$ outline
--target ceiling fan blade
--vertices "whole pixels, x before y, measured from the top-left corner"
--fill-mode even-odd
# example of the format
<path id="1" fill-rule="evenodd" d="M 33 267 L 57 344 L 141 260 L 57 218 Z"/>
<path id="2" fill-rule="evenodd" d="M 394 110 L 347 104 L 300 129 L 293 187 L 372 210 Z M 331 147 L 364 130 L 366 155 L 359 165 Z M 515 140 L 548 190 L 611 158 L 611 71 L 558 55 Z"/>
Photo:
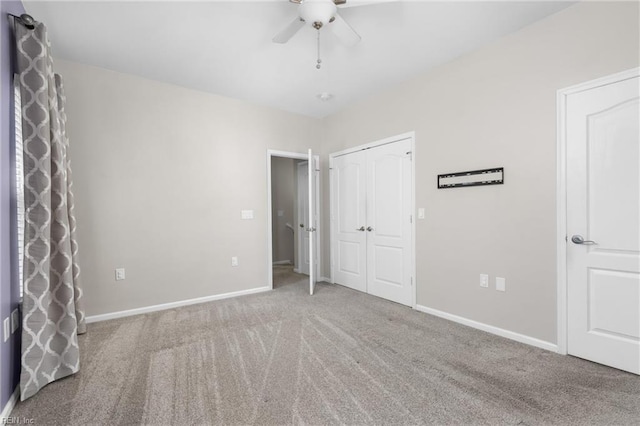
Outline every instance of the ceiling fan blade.
<path id="1" fill-rule="evenodd" d="M 344 2 L 335 4 L 341 8 L 346 8 L 362 6 L 365 6 L 388 3 L 397 2 L 400 0 L 344 0 Z"/>
<path id="2" fill-rule="evenodd" d="M 329 26 L 334 34 L 339 38 L 341 42 L 350 47 L 355 45 L 361 41 L 361 37 L 343 18 L 336 14 L 335 21 Z"/>
<path id="3" fill-rule="evenodd" d="M 306 23 L 299 18 L 295 18 L 289 25 L 275 36 L 272 40 L 273 42 L 282 44 L 288 42 Z"/>

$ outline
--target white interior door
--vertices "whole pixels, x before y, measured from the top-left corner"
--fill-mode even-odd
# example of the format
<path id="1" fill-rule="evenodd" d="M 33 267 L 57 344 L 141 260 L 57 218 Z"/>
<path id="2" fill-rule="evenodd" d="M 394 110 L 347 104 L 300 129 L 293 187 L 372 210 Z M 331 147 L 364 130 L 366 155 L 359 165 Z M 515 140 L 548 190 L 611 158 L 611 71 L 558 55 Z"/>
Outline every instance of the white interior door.
<path id="1" fill-rule="evenodd" d="M 566 107 L 567 177 L 567 266 L 568 334 L 567 349 L 570 354 L 640 375 L 640 212 L 639 85 L 637 76 L 619 82 L 568 95 Z"/>
<path id="2" fill-rule="evenodd" d="M 412 237 L 411 212 L 411 144 L 410 139 L 366 150 L 367 160 L 367 287 L 368 293 L 406 305 L 412 305 L 411 250 Z"/>
<path id="3" fill-rule="evenodd" d="M 309 234 L 307 231 L 307 226 L 309 214 L 308 178 L 309 174 L 308 161 L 297 163 L 297 203 L 298 225 L 297 229 L 298 249 L 298 272 L 304 274 L 309 275 Z"/>
<path id="4" fill-rule="evenodd" d="M 334 282 L 361 291 L 406 305 L 412 306 L 414 291 L 412 279 L 413 258 L 412 239 L 412 168 L 411 159 L 412 139 L 404 139 L 334 157 L 332 164 L 331 187 L 332 205 L 331 211 L 332 231 L 332 269 Z"/>
<path id="5" fill-rule="evenodd" d="M 313 155 L 312 149 L 308 149 L 308 225 L 309 251 L 309 283 L 310 295 L 314 295 L 315 286 L 317 279 L 317 216 L 318 218 L 317 210 L 319 206 L 317 206 L 317 189 L 316 185 L 319 171 L 319 162 L 317 157 Z"/>
<path id="6" fill-rule="evenodd" d="M 332 166 L 332 209 L 333 233 L 332 237 L 333 245 L 333 280 L 337 283 L 366 293 L 366 255 L 366 155 L 366 151 L 359 151 L 334 158 Z"/>

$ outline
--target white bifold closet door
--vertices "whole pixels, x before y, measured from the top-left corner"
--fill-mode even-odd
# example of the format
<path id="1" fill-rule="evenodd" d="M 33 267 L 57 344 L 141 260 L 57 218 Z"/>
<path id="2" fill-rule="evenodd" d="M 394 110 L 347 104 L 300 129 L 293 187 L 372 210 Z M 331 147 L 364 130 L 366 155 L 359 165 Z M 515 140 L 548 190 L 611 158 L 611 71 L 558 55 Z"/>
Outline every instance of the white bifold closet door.
<path id="1" fill-rule="evenodd" d="M 409 139 L 335 157 L 332 169 L 333 188 L 332 201 L 334 282 L 406 305 L 412 305 L 412 271 L 411 178 L 411 143 Z"/>

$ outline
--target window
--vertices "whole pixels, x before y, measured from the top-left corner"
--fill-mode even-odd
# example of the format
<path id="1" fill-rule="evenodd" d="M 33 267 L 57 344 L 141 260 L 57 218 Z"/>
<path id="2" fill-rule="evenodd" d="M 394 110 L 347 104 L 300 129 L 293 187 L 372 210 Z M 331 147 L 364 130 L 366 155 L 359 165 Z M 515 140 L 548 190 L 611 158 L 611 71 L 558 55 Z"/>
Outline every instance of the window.
<path id="1" fill-rule="evenodd" d="M 18 259 L 19 295 L 21 301 L 23 296 L 23 279 L 24 247 L 25 216 L 24 193 L 24 179 L 23 156 L 22 121 L 21 89 L 20 86 L 19 75 L 15 74 L 13 79 L 14 85 L 14 109 L 15 131 L 15 147 L 16 181 L 17 231 Z"/>

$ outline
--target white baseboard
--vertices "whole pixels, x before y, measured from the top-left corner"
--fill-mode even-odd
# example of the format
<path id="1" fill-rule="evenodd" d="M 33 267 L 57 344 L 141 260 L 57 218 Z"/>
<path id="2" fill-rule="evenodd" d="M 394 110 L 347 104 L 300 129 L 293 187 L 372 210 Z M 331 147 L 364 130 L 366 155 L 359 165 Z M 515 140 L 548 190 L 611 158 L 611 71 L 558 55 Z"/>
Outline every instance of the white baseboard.
<path id="1" fill-rule="evenodd" d="M 295 268 L 294 267 L 293 272 L 297 273 L 301 273 L 299 269 Z"/>
<path id="2" fill-rule="evenodd" d="M 274 260 L 273 265 L 289 265 L 293 264 L 291 260 L 282 260 L 280 261 L 275 261 Z"/>
<path id="3" fill-rule="evenodd" d="M 519 342 L 554 352 L 558 353 L 558 347 L 556 344 L 507 330 L 479 322 L 455 315 L 424 306 L 420 305 L 416 305 L 415 309 L 419 311 L 439 317 L 464 325 Z"/>
<path id="4" fill-rule="evenodd" d="M 11 416 L 10 415 L 18 400 L 19 394 L 19 386 L 17 386 L 11 396 L 7 403 L 0 414 L 0 419 L 6 419 Z M 0 423 L 5 424 L 5 421 Z"/>
<path id="5" fill-rule="evenodd" d="M 121 311 L 104 314 L 88 316 L 86 318 L 86 323 L 92 323 L 131 316 L 170 309 L 224 299 L 263 292 L 272 291 L 271 287 L 261 287 L 257 288 L 202 297 L 144 307 Z"/>
<path id="6" fill-rule="evenodd" d="M 324 277 L 320 276 L 322 277 L 318 277 L 318 281 L 321 282 L 331 283 L 331 282 L 330 278 Z"/>

